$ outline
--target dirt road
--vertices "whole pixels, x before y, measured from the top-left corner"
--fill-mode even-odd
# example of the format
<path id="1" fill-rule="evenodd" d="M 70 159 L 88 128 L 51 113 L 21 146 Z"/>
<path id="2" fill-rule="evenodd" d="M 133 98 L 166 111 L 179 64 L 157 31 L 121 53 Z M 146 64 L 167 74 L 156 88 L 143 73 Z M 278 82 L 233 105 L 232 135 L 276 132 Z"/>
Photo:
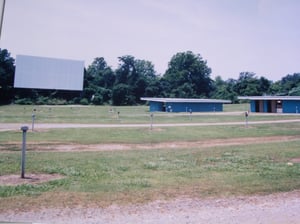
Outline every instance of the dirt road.
<path id="1" fill-rule="evenodd" d="M 155 143 L 133 144 L 119 144 L 115 143 L 97 144 L 92 144 L 86 145 L 71 143 L 62 143 L 56 142 L 52 145 L 51 142 L 36 142 L 38 143 L 31 142 L 27 143 L 28 150 L 33 151 L 63 152 L 101 151 L 114 151 L 137 150 L 169 149 L 200 148 L 210 148 L 220 146 L 229 146 L 251 144 L 251 145 L 256 144 L 266 143 L 298 141 L 300 138 L 299 134 L 295 136 L 275 136 L 253 137 L 245 137 L 226 139 L 212 139 L 197 141 L 183 141 L 169 142 Z M 19 142 L 9 142 L 10 146 L 19 147 Z M 5 150 L 5 146 L 0 146 L 0 149 L 3 153 Z M 8 149 L 6 152 L 10 152 Z"/>
<path id="2" fill-rule="evenodd" d="M 57 223 L 72 224 L 77 223 L 120 224 L 136 223 L 159 224 L 213 224 L 217 223 L 228 224 L 238 223 L 249 224 L 257 223 L 264 224 L 271 224 L 287 223 L 292 224 L 300 223 L 300 191 L 294 191 L 294 192 L 274 194 L 275 195 L 231 198 L 215 199 L 201 199 L 179 198 L 168 201 L 155 201 L 148 204 L 137 206 L 139 205 L 118 206 L 114 205 L 107 208 L 72 208 L 56 209 L 42 209 L 38 211 L 20 212 L 7 212 L 0 215 L 0 221 L 25 222 L 52 223 Z"/>
<path id="3" fill-rule="evenodd" d="M 51 129 L 74 128 L 105 128 L 136 127 L 150 127 L 150 124 L 92 124 L 72 123 L 36 123 L 35 125 L 35 129 Z M 245 122 L 219 122 L 215 123 L 167 123 L 153 124 L 153 127 L 172 127 L 193 126 L 212 126 L 235 125 L 245 125 Z M 17 123 L 0 123 L 0 132 L 3 131 L 15 131 L 20 130 L 20 127 L 25 125 L 31 128 L 31 124 L 29 124 L 23 123 L 25 124 Z M 291 123 L 300 122 L 300 119 L 293 119 L 289 120 L 274 120 L 256 121 L 248 122 L 248 125 L 265 124 L 270 124 Z"/>

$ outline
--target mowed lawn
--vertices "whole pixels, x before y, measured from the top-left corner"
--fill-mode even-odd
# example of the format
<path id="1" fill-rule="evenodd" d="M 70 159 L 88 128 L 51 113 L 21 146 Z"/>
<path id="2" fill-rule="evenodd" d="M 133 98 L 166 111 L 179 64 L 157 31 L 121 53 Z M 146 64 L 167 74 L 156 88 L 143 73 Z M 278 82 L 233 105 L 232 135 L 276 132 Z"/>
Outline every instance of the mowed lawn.
<path id="1" fill-rule="evenodd" d="M 217 122 L 239 122 L 245 120 L 244 112 L 249 110 L 249 104 L 224 104 L 224 113 L 220 112 L 210 113 L 183 113 L 171 113 L 159 112 L 149 113 L 149 106 L 125 106 L 121 107 L 105 106 L 40 106 L 18 105 L 0 106 L 0 123 L 26 123 L 30 124 L 32 120 L 32 115 L 35 114 L 35 123 L 70 123 L 93 124 L 143 124 L 151 122 L 151 113 L 153 116 L 153 123 L 178 123 Z M 275 120 L 300 118 L 300 115 L 270 115 L 251 113 L 248 119 L 250 121 Z"/>
<path id="2" fill-rule="evenodd" d="M 298 163 L 300 156 L 300 124 L 296 123 L 250 125 L 247 129 L 244 125 L 236 126 L 176 127 L 156 128 L 107 128 L 61 129 L 29 131 L 27 138 L 29 146 L 27 153 L 26 173 L 61 174 L 63 179 L 34 185 L 30 184 L 15 186 L 0 186 L 0 210 L 38 207 L 83 206 L 95 205 L 106 206 L 115 203 L 143 203 L 158 199 L 168 199 L 180 196 L 191 197 L 221 197 L 242 195 L 265 194 L 300 189 L 300 164 Z M 21 131 L 0 131 L 0 176 L 15 174 L 19 175 L 20 167 Z M 92 151 L 84 151 L 85 145 L 104 144 L 143 144 L 166 143 L 164 147 L 142 150 Z M 241 111 L 232 115 L 221 116 L 216 114 L 196 115 L 189 122 L 206 116 L 212 122 L 227 122 L 229 118 L 236 121 L 243 120 L 242 114 L 245 106 L 228 105 L 227 111 Z M 176 148 L 170 146 L 175 142 L 194 142 L 236 139 L 236 145 L 217 145 L 209 147 L 194 144 L 192 147 Z M 0 107 L 1 114 L 6 114 L 5 118 L 1 117 L 1 123 L 18 122 L 24 117 L 18 109 L 27 110 L 20 106 Z M 126 121 L 130 124 L 130 118 L 135 113 L 148 119 L 139 122 L 148 122 L 149 114 L 146 107 L 118 108 Z M 250 138 L 273 137 L 280 136 L 293 137 L 293 140 L 280 142 L 267 141 L 248 144 L 239 143 L 239 139 Z M 60 152 L 55 149 L 57 144 L 73 145 L 78 143 L 83 150 L 74 152 Z M 298 119 L 297 115 L 286 116 L 270 115 L 252 115 L 258 120 Z M 185 122 L 190 118 L 180 114 L 158 114 L 163 119 L 168 119 L 174 122 Z M 67 116 L 60 112 L 56 122 L 64 123 L 73 122 L 71 113 Z M 108 107 L 94 108 L 87 114 L 94 114 L 93 110 L 106 111 L 107 116 L 111 116 Z M 46 145 L 50 148 L 46 151 L 35 150 L 35 145 Z M 68 106 L 59 110 L 71 110 Z M 75 114 L 73 119 L 77 120 L 79 115 Z M 94 118 L 89 115 L 91 124 Z M 51 114 L 56 109 L 52 108 Z"/>

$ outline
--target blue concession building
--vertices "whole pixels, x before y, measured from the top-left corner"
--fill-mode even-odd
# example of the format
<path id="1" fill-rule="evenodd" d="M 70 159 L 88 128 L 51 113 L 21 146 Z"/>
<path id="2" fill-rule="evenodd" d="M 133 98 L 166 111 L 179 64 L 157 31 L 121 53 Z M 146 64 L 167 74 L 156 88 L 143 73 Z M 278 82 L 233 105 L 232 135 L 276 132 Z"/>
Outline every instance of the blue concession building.
<path id="1" fill-rule="evenodd" d="M 228 100 L 206 99 L 196 99 L 174 98 L 160 98 L 142 97 L 141 100 L 148 101 L 149 103 L 150 108 L 150 112 L 219 112 L 223 111 L 223 104 L 226 103 L 230 103 L 232 102 Z"/>
<path id="2" fill-rule="evenodd" d="M 244 100 L 250 100 L 250 108 L 251 112 L 275 113 L 299 113 L 300 111 L 300 97 L 298 96 L 241 96 L 237 99 Z"/>

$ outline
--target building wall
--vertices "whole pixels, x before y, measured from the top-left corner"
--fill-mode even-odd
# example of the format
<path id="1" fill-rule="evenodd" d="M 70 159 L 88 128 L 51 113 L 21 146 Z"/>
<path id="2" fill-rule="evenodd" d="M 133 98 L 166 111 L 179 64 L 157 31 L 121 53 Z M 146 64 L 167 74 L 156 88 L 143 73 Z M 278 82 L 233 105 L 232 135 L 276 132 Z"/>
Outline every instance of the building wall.
<path id="1" fill-rule="evenodd" d="M 276 113 L 286 113 L 300 113 L 300 101 L 294 100 L 282 100 L 282 109 L 278 107 L 277 102 L 276 100 L 251 100 L 250 103 L 250 108 L 251 112 L 260 112 L 269 113 L 267 112 Z"/>
<path id="2" fill-rule="evenodd" d="M 162 102 L 156 102 L 150 101 L 149 104 L 150 108 L 150 112 L 162 111 L 166 111 L 164 109 L 164 103 Z"/>
<path id="3" fill-rule="evenodd" d="M 272 100 L 270 104 L 271 108 L 271 112 L 270 110 L 271 113 L 276 113 L 276 109 L 277 111 L 276 106 L 276 101 L 274 100 Z"/>
<path id="4" fill-rule="evenodd" d="M 256 101 L 252 100 L 250 102 L 250 111 L 252 112 L 256 112 L 255 102 Z"/>
<path id="5" fill-rule="evenodd" d="M 150 112 L 199 112 L 219 112 L 223 111 L 223 103 L 183 103 L 185 102 L 179 103 L 169 103 L 149 101 Z"/>
<path id="6" fill-rule="evenodd" d="M 265 100 L 263 102 L 263 112 L 268 112 L 268 102 L 269 101 Z"/>
<path id="7" fill-rule="evenodd" d="M 265 102 L 262 100 L 251 100 L 250 102 L 251 108 L 251 112 L 265 112 L 266 110 L 266 102 Z"/>
<path id="8" fill-rule="evenodd" d="M 282 105 L 283 113 L 299 113 L 300 111 L 300 101 L 293 100 L 290 100 L 286 101 L 282 101 Z"/>
<path id="9" fill-rule="evenodd" d="M 221 103 L 166 103 L 166 111 L 169 112 L 210 112 L 219 111 L 217 112 L 223 111 L 223 104 Z"/>

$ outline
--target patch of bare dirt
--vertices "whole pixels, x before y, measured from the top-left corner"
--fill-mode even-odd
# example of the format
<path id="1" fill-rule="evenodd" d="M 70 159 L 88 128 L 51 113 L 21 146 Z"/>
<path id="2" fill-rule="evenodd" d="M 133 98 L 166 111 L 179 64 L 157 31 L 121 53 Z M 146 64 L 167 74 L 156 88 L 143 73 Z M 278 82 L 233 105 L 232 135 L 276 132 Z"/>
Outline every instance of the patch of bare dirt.
<path id="1" fill-rule="evenodd" d="M 64 178 L 64 176 L 57 174 L 29 174 L 25 175 L 25 178 L 21 178 L 21 175 L 6 175 L 0 176 L 0 187 L 1 185 L 6 186 L 13 186 L 27 184 L 32 184 L 30 185 L 38 184 L 51 181 L 60 179 Z"/>
<path id="2" fill-rule="evenodd" d="M 300 163 L 300 158 L 294 158 L 290 160 L 292 161 L 290 162 L 295 163 Z"/>
<path id="3" fill-rule="evenodd" d="M 220 139 L 216 139 L 196 141 L 189 142 L 189 141 L 164 142 L 160 143 L 134 144 L 93 144 L 87 145 L 79 144 L 51 143 L 43 142 L 33 143 L 29 142 L 27 145 L 27 150 L 38 151 L 68 152 L 85 151 L 110 151 L 133 150 L 140 150 L 163 149 L 191 148 L 208 148 L 212 147 L 237 145 L 256 144 L 266 143 L 273 142 L 284 142 L 296 140 L 300 140 L 300 136 L 271 136 L 267 137 L 254 137 L 240 138 Z M 9 146 L 21 147 L 15 143 L 8 143 Z M 5 152 L 5 147 L 1 145 L 0 150 Z"/>

